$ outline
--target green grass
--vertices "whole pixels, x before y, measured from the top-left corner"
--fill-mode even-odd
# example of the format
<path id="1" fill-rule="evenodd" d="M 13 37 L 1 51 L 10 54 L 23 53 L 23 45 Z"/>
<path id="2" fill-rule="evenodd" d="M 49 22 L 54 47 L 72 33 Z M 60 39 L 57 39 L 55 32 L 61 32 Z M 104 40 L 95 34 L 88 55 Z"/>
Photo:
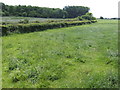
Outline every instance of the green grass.
<path id="1" fill-rule="evenodd" d="M 29 23 L 36 22 L 34 21 L 39 21 L 40 23 L 49 21 L 54 20 L 64 20 L 66 19 L 62 19 L 48 18 L 41 18 L 27 17 L 20 17 L 10 16 L 8 17 L 2 17 L 2 19 L 0 19 L 0 22 L 11 23 L 9 24 L 13 23 L 11 24 L 17 24 L 17 23 L 26 19 L 29 20 Z"/>
<path id="2" fill-rule="evenodd" d="M 0 89 L 2 89 L 2 40 L 0 36 Z"/>
<path id="3" fill-rule="evenodd" d="M 118 58 L 118 39 L 117 20 L 98 20 L 98 22 L 94 24 L 78 26 L 71 27 L 65 28 L 54 29 L 40 32 L 36 32 L 27 34 L 16 34 L 8 36 L 2 37 L 3 43 L 3 53 L 2 58 L 3 56 L 2 65 L 3 69 L 2 70 L 3 79 L 2 80 L 3 85 L 2 83 L 3 88 L 117 88 L 118 86 L 118 64 L 117 66 Z"/>

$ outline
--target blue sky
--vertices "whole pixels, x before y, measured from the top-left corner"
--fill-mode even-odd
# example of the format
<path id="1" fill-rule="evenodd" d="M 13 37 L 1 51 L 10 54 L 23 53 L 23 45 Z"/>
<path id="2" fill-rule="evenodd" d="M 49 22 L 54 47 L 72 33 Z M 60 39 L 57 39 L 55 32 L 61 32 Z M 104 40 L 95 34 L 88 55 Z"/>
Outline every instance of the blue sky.
<path id="1" fill-rule="evenodd" d="M 57 8 L 61 8 L 61 9 L 65 6 L 69 6 L 67 5 L 72 6 L 70 5 L 74 6 L 72 5 L 77 6 L 85 6 L 90 7 L 90 12 L 92 12 L 95 17 L 99 17 L 101 16 L 110 18 L 113 17 L 118 17 L 118 4 L 119 0 L 1 0 L 0 2 L 2 2 L 8 5 L 29 5 L 43 7 Z"/>

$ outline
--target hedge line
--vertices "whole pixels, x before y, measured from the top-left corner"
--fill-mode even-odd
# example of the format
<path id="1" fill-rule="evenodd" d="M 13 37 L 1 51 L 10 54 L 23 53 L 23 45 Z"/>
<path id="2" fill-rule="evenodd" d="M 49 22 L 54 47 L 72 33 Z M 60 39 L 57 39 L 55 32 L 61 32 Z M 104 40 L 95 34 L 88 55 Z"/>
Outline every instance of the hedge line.
<path id="1" fill-rule="evenodd" d="M 0 27 L 2 27 L 2 36 L 4 36 L 8 35 L 12 33 L 26 33 L 38 31 L 42 31 L 48 29 L 58 28 L 71 26 L 78 25 L 88 24 L 98 22 L 95 20 L 91 20 L 93 21 L 77 21 L 63 22 L 59 22 L 45 23 L 35 23 L 23 24 L 19 24 L 15 25 L 11 24 L 5 25 L 1 25 Z"/>

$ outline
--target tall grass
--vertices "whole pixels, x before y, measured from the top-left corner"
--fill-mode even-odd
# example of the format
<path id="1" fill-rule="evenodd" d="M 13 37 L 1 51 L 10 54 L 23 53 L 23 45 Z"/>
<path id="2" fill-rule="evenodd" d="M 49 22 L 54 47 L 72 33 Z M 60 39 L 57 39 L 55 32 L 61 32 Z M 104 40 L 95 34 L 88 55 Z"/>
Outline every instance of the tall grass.
<path id="1" fill-rule="evenodd" d="M 87 25 L 70 27 L 65 28 L 53 29 L 41 32 L 37 32 L 26 34 L 16 34 L 9 36 L 2 37 L 3 41 L 3 68 L 2 72 L 3 78 L 2 83 L 3 81 L 3 88 L 118 88 L 118 49 L 117 45 L 118 40 L 117 21 L 111 21 L 113 20 L 105 21 L 101 20 L 96 23 Z"/>

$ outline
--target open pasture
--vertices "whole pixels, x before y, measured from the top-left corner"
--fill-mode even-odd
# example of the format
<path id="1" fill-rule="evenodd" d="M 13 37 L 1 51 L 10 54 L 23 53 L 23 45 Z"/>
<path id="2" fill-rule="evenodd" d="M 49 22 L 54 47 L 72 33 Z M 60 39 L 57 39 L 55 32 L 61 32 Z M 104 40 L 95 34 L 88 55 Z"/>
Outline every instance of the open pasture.
<path id="1" fill-rule="evenodd" d="M 3 74 L 2 84 L 3 88 L 117 88 L 118 86 L 118 25 L 118 21 L 116 20 L 98 20 L 98 22 L 93 24 L 78 26 L 63 28 L 53 29 L 45 31 L 31 33 L 25 34 L 16 34 L 2 37 L 3 44 L 2 45 L 3 49 L 2 62 L 2 76 Z"/>
<path id="2" fill-rule="evenodd" d="M 48 18 L 41 18 L 27 17 L 17 17 L 13 16 L 7 17 L 4 16 L 4 18 L 3 16 L 1 20 L 0 18 L 0 22 L 11 23 L 9 24 L 13 23 L 11 24 L 17 24 L 21 21 L 28 20 L 30 22 L 28 23 L 41 22 L 41 23 L 53 20 L 64 20 L 66 19 L 62 19 Z"/>

